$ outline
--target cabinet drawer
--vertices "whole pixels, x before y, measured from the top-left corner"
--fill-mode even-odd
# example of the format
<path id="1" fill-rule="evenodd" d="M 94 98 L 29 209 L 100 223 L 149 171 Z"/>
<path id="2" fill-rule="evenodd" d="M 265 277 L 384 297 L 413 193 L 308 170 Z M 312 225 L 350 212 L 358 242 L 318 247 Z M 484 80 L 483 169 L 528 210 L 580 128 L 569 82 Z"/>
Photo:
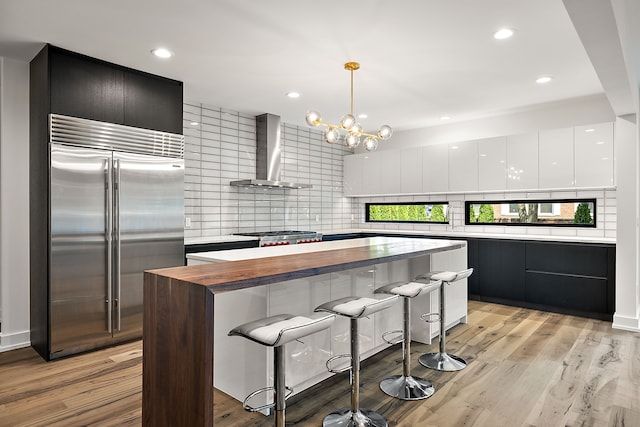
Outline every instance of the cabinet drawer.
<path id="1" fill-rule="evenodd" d="M 527 271 L 526 276 L 525 290 L 526 294 L 526 301 L 538 304 L 588 312 L 607 313 L 607 280 L 602 278 L 594 278 L 535 272 Z"/>
<path id="2" fill-rule="evenodd" d="M 555 243 L 551 244 L 541 243 L 527 243 L 526 250 L 526 271 L 532 270 L 539 272 L 559 273 L 607 278 L 608 273 L 607 263 L 607 248 L 603 247 L 595 246 L 564 244 Z"/>

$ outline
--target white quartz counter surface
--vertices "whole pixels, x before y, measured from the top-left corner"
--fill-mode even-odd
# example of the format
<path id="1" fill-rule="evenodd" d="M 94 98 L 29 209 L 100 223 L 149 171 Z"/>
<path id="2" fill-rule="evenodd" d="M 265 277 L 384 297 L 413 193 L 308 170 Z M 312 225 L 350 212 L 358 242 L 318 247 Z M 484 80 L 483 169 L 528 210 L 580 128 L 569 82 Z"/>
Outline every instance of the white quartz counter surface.
<path id="1" fill-rule="evenodd" d="M 510 239 L 515 240 L 529 240 L 555 242 L 568 242 L 585 243 L 616 244 L 616 238 L 587 237 L 548 235 L 522 234 L 500 233 L 473 233 L 458 231 L 425 231 L 403 230 L 377 229 L 337 229 L 323 232 L 324 235 L 358 233 L 369 233 L 392 234 L 415 236 L 424 236 L 466 238 Z M 185 238 L 185 245 L 216 243 L 234 242 L 254 240 L 259 240 L 255 237 L 231 235 L 224 236 L 215 236 L 192 238 Z"/>
<path id="2" fill-rule="evenodd" d="M 360 229 L 356 231 L 351 230 L 347 232 L 373 233 L 406 235 L 425 236 L 451 237 L 462 238 L 481 238 L 494 239 L 517 240 L 545 241 L 554 242 L 598 243 L 605 244 L 616 244 L 616 238 L 592 237 L 564 236 L 556 235 L 519 234 L 505 233 L 473 233 L 461 231 L 423 231 L 401 230 L 375 229 Z M 339 232 L 325 234 L 341 234 Z"/>
<path id="3" fill-rule="evenodd" d="M 185 255 L 187 259 L 208 262 L 234 261 L 287 255 L 302 254 L 334 250 L 400 242 L 406 242 L 408 238 L 394 237 L 372 237 L 370 238 L 362 238 L 319 242 L 303 244 L 280 246 L 250 248 L 216 251 L 194 253 Z M 434 239 L 429 242 L 433 244 L 433 249 L 448 248 L 454 246 L 458 246 L 463 242 L 438 239 Z M 419 244 L 424 245 L 425 239 L 420 239 Z"/>

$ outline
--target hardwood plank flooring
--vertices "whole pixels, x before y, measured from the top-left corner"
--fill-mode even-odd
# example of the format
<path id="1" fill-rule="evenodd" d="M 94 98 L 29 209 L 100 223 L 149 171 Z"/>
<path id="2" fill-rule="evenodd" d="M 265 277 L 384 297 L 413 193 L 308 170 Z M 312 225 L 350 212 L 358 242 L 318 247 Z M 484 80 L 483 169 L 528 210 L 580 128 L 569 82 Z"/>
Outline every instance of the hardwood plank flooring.
<path id="1" fill-rule="evenodd" d="M 437 391 L 430 399 L 416 402 L 405 402 L 387 397 L 379 390 L 378 383 L 384 376 L 401 373 L 401 350 L 395 346 L 365 361 L 362 372 L 361 406 L 377 410 L 387 418 L 390 426 L 452 427 L 457 426 L 489 427 L 502 426 L 542 427 L 555 426 L 640 426 L 640 334 L 612 329 L 608 322 L 498 305 L 469 301 L 469 324 L 456 326 L 448 336 L 448 351 L 466 359 L 469 367 L 459 372 L 436 372 L 423 368 L 416 360 L 421 353 L 436 350 L 437 345 L 412 344 L 412 373 L 433 381 Z M 138 341 L 95 352 L 46 363 L 30 348 L 0 353 L 0 427 L 37 426 L 141 426 L 141 385 L 142 343 Z M 288 400 L 287 419 L 289 425 L 320 426 L 325 415 L 335 409 L 349 405 L 348 374 L 340 374 Z M 272 426 L 273 418 L 244 412 L 240 403 L 217 391 L 214 396 L 215 425 L 225 427 Z"/>

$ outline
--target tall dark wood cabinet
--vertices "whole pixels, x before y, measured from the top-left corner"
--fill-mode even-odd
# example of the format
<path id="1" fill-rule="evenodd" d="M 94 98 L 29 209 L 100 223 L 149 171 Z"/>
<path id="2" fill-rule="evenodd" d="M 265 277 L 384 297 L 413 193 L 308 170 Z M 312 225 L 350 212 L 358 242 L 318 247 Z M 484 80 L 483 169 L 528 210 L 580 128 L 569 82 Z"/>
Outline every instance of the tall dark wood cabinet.
<path id="1" fill-rule="evenodd" d="M 47 44 L 30 63 L 30 292 L 31 340 L 33 348 L 44 358 L 49 360 L 49 270 L 49 244 L 50 226 L 48 214 L 50 205 L 49 174 L 49 141 L 48 118 L 51 113 L 179 134 L 183 133 L 182 115 L 183 97 L 183 83 L 86 56 Z"/>

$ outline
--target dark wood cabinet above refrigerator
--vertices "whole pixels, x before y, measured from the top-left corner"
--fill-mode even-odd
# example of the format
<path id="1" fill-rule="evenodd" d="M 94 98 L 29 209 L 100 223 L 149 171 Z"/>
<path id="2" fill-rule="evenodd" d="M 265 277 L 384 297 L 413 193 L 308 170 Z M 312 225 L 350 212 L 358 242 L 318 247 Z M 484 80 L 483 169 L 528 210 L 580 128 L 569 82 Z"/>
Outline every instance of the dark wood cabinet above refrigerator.
<path id="1" fill-rule="evenodd" d="M 182 134 L 183 83 L 178 81 L 139 71 L 48 45 L 38 54 L 48 66 L 50 90 L 50 112 L 58 114 L 173 133 Z"/>

